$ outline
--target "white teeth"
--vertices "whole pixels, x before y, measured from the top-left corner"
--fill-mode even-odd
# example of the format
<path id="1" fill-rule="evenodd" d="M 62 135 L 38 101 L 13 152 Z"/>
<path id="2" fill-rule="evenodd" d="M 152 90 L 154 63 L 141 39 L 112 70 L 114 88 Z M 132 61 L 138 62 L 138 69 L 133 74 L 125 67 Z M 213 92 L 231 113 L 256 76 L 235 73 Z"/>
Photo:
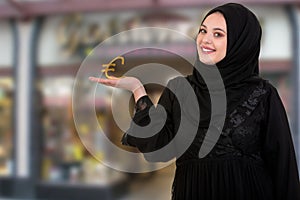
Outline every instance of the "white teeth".
<path id="1" fill-rule="evenodd" d="M 203 48 L 201 49 L 205 52 L 212 52 L 214 50 L 210 50 L 208 49 Z"/>

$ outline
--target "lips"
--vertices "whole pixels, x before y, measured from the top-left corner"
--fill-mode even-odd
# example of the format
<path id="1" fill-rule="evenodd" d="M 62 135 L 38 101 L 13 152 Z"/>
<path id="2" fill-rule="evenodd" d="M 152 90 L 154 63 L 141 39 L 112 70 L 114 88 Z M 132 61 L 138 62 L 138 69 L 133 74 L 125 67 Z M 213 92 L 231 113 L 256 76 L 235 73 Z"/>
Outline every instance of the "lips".
<path id="1" fill-rule="evenodd" d="M 210 47 L 204 46 L 200 46 L 201 49 L 203 53 L 208 53 L 206 54 L 211 53 L 212 53 L 216 51 L 216 50 Z"/>

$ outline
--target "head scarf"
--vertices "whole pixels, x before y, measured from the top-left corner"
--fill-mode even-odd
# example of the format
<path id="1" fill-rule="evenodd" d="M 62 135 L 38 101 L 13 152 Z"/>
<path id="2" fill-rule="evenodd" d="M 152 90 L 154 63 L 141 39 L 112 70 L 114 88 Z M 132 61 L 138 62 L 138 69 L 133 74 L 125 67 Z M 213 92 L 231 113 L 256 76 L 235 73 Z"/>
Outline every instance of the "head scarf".
<path id="1" fill-rule="evenodd" d="M 201 112 L 200 117 L 200 122 L 199 127 L 207 128 L 211 119 L 211 103 L 210 94 L 211 92 L 218 93 L 220 90 L 220 84 L 215 84 L 216 82 L 220 83 L 220 81 L 213 76 L 210 77 L 210 73 L 206 73 L 209 71 L 219 71 L 220 74 L 225 87 L 227 106 L 226 112 L 229 114 L 233 111 L 240 102 L 243 96 L 247 95 L 248 91 L 255 85 L 256 85 L 263 80 L 258 76 L 259 72 L 259 66 L 258 61 L 260 50 L 260 44 L 262 31 L 259 23 L 255 15 L 250 10 L 239 4 L 233 3 L 228 3 L 212 9 L 204 18 L 202 22 L 212 13 L 219 12 L 224 16 L 227 28 L 227 47 L 225 57 L 215 65 L 208 65 L 201 62 L 198 56 L 197 57 L 193 72 L 188 78 L 192 83 L 198 99 Z M 201 72 L 205 71 L 205 82 L 199 71 Z M 211 86 L 208 91 L 207 82 Z"/>
<path id="2" fill-rule="evenodd" d="M 239 87 L 251 79 L 259 74 L 259 66 L 258 61 L 260 50 L 260 44 L 262 31 L 256 16 L 248 9 L 240 4 L 232 3 L 228 3 L 215 8 L 208 12 L 208 13 L 204 18 L 202 22 L 212 13 L 219 12 L 224 16 L 227 27 L 227 49 L 225 58 L 216 64 L 224 83 L 225 88 L 234 87 Z M 199 73 L 195 68 L 202 67 L 212 67 L 201 62 L 198 55 L 192 77 L 192 81 L 201 87 L 205 87 L 205 82 Z"/>

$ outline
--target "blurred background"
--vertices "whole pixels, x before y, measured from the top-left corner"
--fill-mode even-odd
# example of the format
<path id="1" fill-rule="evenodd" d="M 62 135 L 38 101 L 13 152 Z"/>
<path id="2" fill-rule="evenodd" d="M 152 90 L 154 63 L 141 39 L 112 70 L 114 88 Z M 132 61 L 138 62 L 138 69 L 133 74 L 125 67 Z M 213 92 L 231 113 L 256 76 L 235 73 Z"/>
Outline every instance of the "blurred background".
<path id="1" fill-rule="evenodd" d="M 174 164 L 154 172 L 136 174 L 116 171 L 101 164 L 101 158 L 119 156 L 117 155 L 105 155 L 99 147 L 103 145 L 91 127 L 84 123 L 75 125 L 72 110 L 72 91 L 77 72 L 85 58 L 90 55 L 94 47 L 108 38 L 123 31 L 150 26 L 172 29 L 195 39 L 202 17 L 213 7 L 228 2 L 224 0 L 207 1 L 203 0 L 107 0 L 0 0 L 0 154 L 0 197 L 16 199 L 121 199 L 125 200 L 170 199 L 172 181 L 174 173 Z M 255 13 L 261 22 L 263 33 L 260 61 L 260 73 L 277 88 L 287 111 L 298 161 L 300 154 L 300 118 L 299 96 L 300 76 L 300 0 L 241 0 L 236 2 L 244 4 Z M 156 42 L 165 45 L 169 45 L 176 51 L 184 51 L 187 57 L 195 57 L 193 47 L 173 37 L 146 34 L 122 37 L 106 46 L 107 52 L 92 52 L 96 56 L 114 56 L 120 49 L 134 47 L 138 45 Z M 95 106 L 97 118 L 110 141 L 120 148 L 128 151 L 137 152 L 134 148 L 124 147 L 120 142 L 123 133 L 113 121 L 110 103 L 111 89 L 106 88 L 103 95 L 96 95 Z M 126 70 L 149 61 L 157 61 L 173 67 L 183 74 L 189 74 L 191 70 L 172 57 L 158 52 L 148 51 L 132 54 Z M 152 99 L 157 101 L 163 87 L 156 85 L 148 85 L 147 89 Z M 84 147 L 83 141 L 97 151 L 97 159 Z M 89 88 L 87 80 L 79 80 L 84 90 Z M 115 75 L 121 75 L 125 72 L 123 68 L 116 67 Z M 101 70 L 101 65 L 96 62 L 95 66 Z M 138 167 L 139 163 L 128 163 Z M 83 108 L 82 117 L 86 116 Z M 79 139 L 78 129 L 82 135 Z"/>

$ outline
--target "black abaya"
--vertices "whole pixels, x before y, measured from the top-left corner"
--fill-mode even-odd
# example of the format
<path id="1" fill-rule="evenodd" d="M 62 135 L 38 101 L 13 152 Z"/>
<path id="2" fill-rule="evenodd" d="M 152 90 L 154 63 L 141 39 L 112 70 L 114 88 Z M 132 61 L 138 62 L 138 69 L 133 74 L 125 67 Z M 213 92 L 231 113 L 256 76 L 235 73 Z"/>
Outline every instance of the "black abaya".
<path id="1" fill-rule="evenodd" d="M 176 172 L 173 184 L 172 197 L 175 200 L 192 200 L 196 199 L 211 200 L 268 200 L 272 199 L 277 200 L 300 200 L 300 193 L 299 178 L 294 149 L 286 113 L 276 89 L 266 81 L 262 80 L 248 85 L 250 88 L 245 95 L 245 90 L 239 91 L 241 98 L 236 98 L 234 104 L 234 109 L 228 112 L 226 118 L 224 127 L 221 136 L 211 152 L 205 157 L 200 159 L 198 155 L 200 147 L 203 141 L 207 129 L 201 125 L 193 142 L 184 154 L 177 159 L 176 164 Z M 130 136 L 131 129 L 123 136 L 123 143 L 136 147 L 142 152 L 151 152 L 159 149 L 170 142 L 174 136 L 174 131 L 180 122 L 180 111 L 175 97 L 170 90 L 165 89 L 159 102 L 160 105 L 164 106 L 169 114 L 167 121 L 163 129 L 157 134 L 150 138 L 138 138 Z M 137 111 L 134 116 L 133 121 L 140 125 L 145 125 L 149 123 L 149 117 L 148 113 L 152 103 L 148 96 L 143 96 L 137 103 Z M 169 85 L 180 85 L 181 77 L 170 81 Z M 191 83 L 197 91 L 197 87 L 191 82 Z"/>
<path id="2" fill-rule="evenodd" d="M 211 114 L 211 98 L 204 80 L 196 69 L 209 69 L 214 66 L 205 65 L 198 58 L 192 75 L 185 78 L 181 77 L 175 78 L 169 82 L 158 103 L 164 107 L 167 115 L 166 122 L 159 132 L 150 137 L 142 137 L 150 133 L 140 131 L 132 124 L 122 140 L 124 144 L 134 146 L 144 153 L 146 159 L 150 161 L 165 161 L 170 160 L 172 156 L 176 156 L 176 172 L 173 184 L 172 196 L 174 200 L 284 200 L 300 200 L 300 194 L 299 177 L 293 144 L 286 113 L 276 89 L 268 82 L 258 77 L 258 60 L 260 49 L 261 29 L 258 21 L 254 14 L 242 5 L 230 3 L 218 7 L 210 11 L 207 16 L 215 12 L 220 12 L 225 17 L 227 28 L 227 49 L 225 58 L 216 64 L 224 83 L 227 105 L 224 127 L 220 130 L 221 134 L 213 148 L 208 155 L 203 158 L 199 158 L 199 151 L 209 127 L 210 120 L 215 119 Z M 153 104 L 147 95 L 137 101 L 135 114 L 132 121 L 141 126 L 145 126 L 150 123 L 154 127 L 164 118 L 160 110 L 154 108 L 152 121 L 150 121 L 149 112 L 150 108 Z M 180 146 L 187 143 L 179 141 L 172 143 L 178 132 L 179 127 L 183 119 L 188 119 L 183 130 L 187 138 L 191 137 L 191 126 L 197 126 L 196 133 L 187 149 L 181 153 Z M 174 144 L 166 155 L 148 156 L 147 152 L 155 152 L 170 143 Z M 189 101 L 190 96 L 184 94 L 191 89 L 197 97 L 197 103 Z M 184 87 L 184 81 L 188 82 L 192 89 Z M 170 88 L 178 92 L 178 96 L 171 92 Z M 215 87 L 212 92 L 217 92 L 221 88 Z M 200 121 L 195 120 L 200 114 Z M 215 80 L 209 80 L 212 85 Z M 201 111 L 197 114 L 197 108 Z"/>

